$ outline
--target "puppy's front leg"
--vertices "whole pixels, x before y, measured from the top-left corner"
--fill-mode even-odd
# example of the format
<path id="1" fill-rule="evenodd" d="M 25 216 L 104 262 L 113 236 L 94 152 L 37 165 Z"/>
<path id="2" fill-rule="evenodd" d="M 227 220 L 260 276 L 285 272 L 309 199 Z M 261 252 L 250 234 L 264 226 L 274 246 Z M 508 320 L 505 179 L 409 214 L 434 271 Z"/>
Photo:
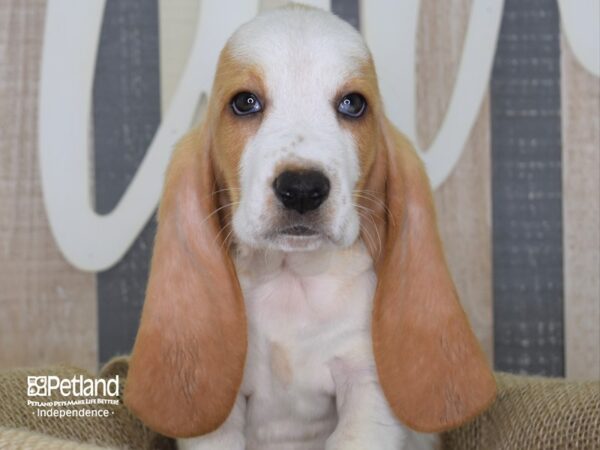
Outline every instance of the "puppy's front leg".
<path id="1" fill-rule="evenodd" d="M 330 366 L 336 390 L 336 402 L 338 413 L 338 424 L 334 432 L 327 441 L 326 450 L 395 450 L 404 449 L 405 430 L 393 415 L 378 384 L 374 364 L 352 362 L 342 359 L 336 359 Z"/>
<path id="2" fill-rule="evenodd" d="M 244 434 L 246 406 L 246 399 L 242 394 L 238 394 L 235 405 L 226 421 L 215 431 L 198 437 L 182 439 L 177 440 L 178 449 L 183 450 L 245 450 L 245 439 Z"/>

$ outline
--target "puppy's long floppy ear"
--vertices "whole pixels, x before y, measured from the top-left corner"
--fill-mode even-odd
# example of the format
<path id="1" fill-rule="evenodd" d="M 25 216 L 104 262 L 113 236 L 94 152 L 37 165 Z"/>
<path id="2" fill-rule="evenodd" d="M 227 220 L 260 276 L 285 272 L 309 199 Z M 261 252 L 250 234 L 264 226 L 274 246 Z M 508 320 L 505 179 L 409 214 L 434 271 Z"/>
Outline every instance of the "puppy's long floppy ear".
<path id="1" fill-rule="evenodd" d="M 190 437 L 213 431 L 224 422 L 233 406 L 242 379 L 246 347 L 246 323 L 242 297 L 233 266 L 219 238 L 220 222 L 216 207 L 216 199 L 208 133 L 195 129 L 179 143 L 168 170 L 160 208 L 150 276 L 141 321 L 133 351 L 125 391 L 125 404 L 150 428 L 170 437 Z"/>
<path id="2" fill-rule="evenodd" d="M 379 187 L 385 191 L 387 210 L 384 251 L 377 264 L 378 280 L 373 315 L 373 344 L 378 373 L 385 396 L 396 415 L 407 425 L 418 431 L 437 432 L 457 426 L 475 416 L 489 405 L 495 397 L 495 381 L 459 302 L 455 288 L 447 267 L 436 225 L 434 207 L 428 179 L 420 160 L 407 140 L 384 118 L 382 125 L 384 143 L 379 150 L 379 168 L 387 173 L 385 185 Z"/>

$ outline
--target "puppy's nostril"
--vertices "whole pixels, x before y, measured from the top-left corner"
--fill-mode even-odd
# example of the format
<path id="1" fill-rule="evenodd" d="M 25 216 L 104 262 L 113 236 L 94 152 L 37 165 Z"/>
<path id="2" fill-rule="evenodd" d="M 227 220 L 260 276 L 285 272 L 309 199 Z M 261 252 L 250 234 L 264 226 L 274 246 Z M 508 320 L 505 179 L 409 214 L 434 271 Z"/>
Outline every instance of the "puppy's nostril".
<path id="1" fill-rule="evenodd" d="M 330 186 L 329 180 L 322 172 L 314 170 L 300 170 L 298 171 L 284 171 L 274 180 L 273 187 L 277 197 L 286 208 L 295 210 L 301 214 L 318 208 L 325 200 L 329 194 Z"/>

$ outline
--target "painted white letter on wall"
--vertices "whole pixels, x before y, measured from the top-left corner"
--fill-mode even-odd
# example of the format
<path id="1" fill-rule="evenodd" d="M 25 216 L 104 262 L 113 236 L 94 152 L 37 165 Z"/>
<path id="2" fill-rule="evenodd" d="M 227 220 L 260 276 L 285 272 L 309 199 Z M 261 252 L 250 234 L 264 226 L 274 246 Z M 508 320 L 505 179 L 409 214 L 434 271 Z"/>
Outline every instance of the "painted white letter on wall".
<path id="1" fill-rule="evenodd" d="M 134 241 L 156 208 L 161 192 L 161 182 L 174 144 L 191 126 L 201 99 L 209 93 L 219 52 L 232 32 L 242 23 L 252 18 L 259 11 L 260 0 L 237 1 L 235 9 L 221 0 L 201 0 L 195 38 L 187 64 L 170 105 L 138 170 L 115 209 L 107 215 L 96 214 L 91 198 L 90 135 L 89 123 L 96 58 L 105 0 L 48 0 L 45 28 L 39 111 L 39 148 L 43 194 L 51 229 L 59 247 L 68 261 L 82 270 L 99 271 L 110 267 L 119 261 Z M 503 9 L 503 0 L 473 0 L 456 81 L 445 117 L 430 148 L 420 150 L 434 188 L 443 183 L 458 162 L 487 90 Z M 361 5 L 362 30 L 373 54 L 389 118 L 416 143 L 415 111 L 416 107 L 415 59 L 420 0 L 362 0 Z M 600 0 L 559 0 L 564 28 L 575 54 L 591 72 L 600 75 Z M 329 9 L 330 0 L 311 0 L 307 3 Z"/>

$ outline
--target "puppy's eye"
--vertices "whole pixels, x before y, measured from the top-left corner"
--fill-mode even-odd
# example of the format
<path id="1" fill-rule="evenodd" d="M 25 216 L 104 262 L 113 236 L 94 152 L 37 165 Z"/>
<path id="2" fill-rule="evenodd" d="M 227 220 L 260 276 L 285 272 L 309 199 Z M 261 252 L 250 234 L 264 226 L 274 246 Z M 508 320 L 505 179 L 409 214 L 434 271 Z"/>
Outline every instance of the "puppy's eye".
<path id="1" fill-rule="evenodd" d="M 357 93 L 350 93 L 343 97 L 338 105 L 337 110 L 340 113 L 346 116 L 353 118 L 357 118 L 363 115 L 367 104 L 365 98 L 361 95 Z"/>
<path id="2" fill-rule="evenodd" d="M 248 92 L 242 92 L 235 95 L 231 101 L 231 105 L 233 112 L 237 115 L 241 116 L 256 113 L 262 110 L 262 106 L 258 98 L 255 94 Z"/>

